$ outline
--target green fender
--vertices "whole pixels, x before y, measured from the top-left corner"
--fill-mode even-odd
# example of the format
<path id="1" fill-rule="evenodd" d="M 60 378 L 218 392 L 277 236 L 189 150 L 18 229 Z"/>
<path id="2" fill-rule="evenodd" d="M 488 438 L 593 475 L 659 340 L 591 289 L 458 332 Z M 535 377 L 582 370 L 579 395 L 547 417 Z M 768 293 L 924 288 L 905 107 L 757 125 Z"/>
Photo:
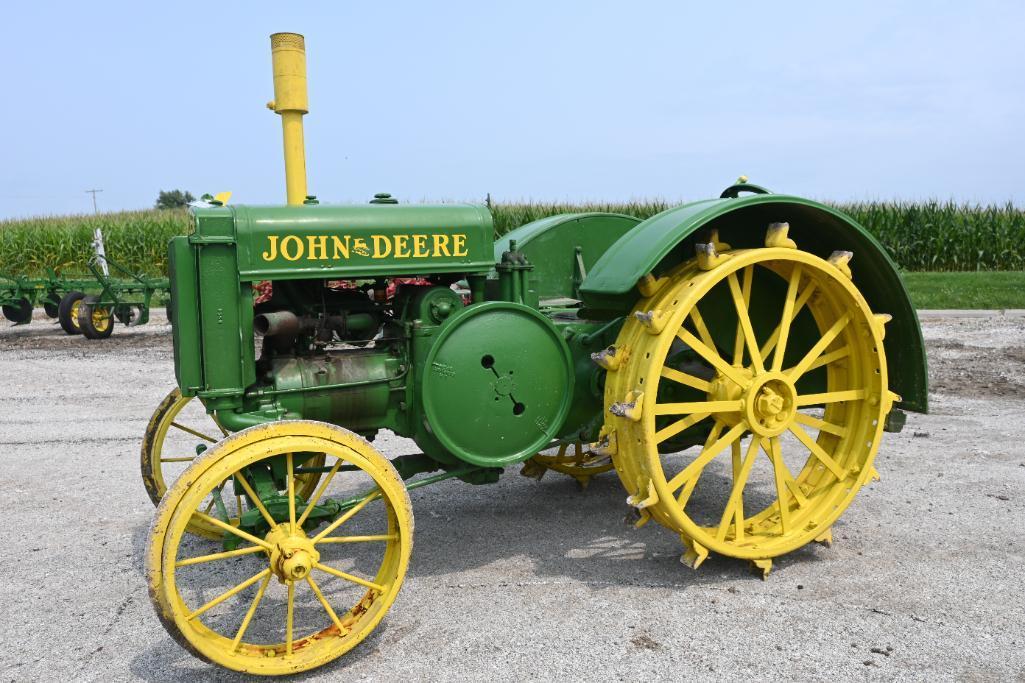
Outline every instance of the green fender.
<path id="1" fill-rule="evenodd" d="M 509 250 L 511 242 L 515 240 L 517 248 L 534 267 L 529 276 L 531 284 L 542 300 L 562 298 L 579 299 L 579 288 L 586 275 L 605 252 L 640 222 L 637 218 L 620 214 L 592 212 L 554 215 L 521 226 L 507 233 L 494 243 L 495 261 L 500 263 L 503 253 Z"/>
<path id="2" fill-rule="evenodd" d="M 841 212 L 810 200 L 786 195 L 761 194 L 745 197 L 698 201 L 665 211 L 639 224 L 610 247 L 591 269 L 580 288 L 582 302 L 595 318 L 628 314 L 640 295 L 636 288 L 637 281 L 650 271 L 658 275 L 669 268 L 694 256 L 695 244 L 706 240 L 710 229 L 718 228 L 720 240 L 738 248 L 762 247 L 767 226 L 774 222 L 789 222 L 789 236 L 804 250 L 826 259 L 835 250 L 851 251 L 855 255 L 850 263 L 854 280 L 875 313 L 889 313 L 892 317 L 884 342 L 889 365 L 892 389 L 903 397 L 898 407 L 917 412 L 928 412 L 927 366 L 924 343 L 917 315 L 896 266 L 883 247 L 865 228 Z"/>

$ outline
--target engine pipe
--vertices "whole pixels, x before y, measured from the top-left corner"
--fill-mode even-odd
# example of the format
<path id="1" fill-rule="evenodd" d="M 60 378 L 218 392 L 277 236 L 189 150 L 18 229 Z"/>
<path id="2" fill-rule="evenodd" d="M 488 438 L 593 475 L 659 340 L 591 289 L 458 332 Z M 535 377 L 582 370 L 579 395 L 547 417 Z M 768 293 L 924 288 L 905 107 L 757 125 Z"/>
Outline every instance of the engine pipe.
<path id="1" fill-rule="evenodd" d="M 308 101 L 305 44 L 303 35 L 294 33 L 276 33 L 271 35 L 274 93 L 274 100 L 267 103 L 267 107 L 281 116 L 283 137 L 287 204 L 296 206 L 302 205 L 307 195 L 307 185 L 302 117 L 308 112 Z"/>

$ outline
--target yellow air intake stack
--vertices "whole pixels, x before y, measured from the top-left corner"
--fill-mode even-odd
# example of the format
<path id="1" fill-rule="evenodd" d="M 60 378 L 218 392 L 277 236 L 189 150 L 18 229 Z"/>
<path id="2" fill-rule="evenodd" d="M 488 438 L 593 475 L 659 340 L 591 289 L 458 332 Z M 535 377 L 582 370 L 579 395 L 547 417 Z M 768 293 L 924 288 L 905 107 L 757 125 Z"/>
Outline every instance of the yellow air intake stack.
<path id="1" fill-rule="evenodd" d="M 308 112 L 308 102 L 305 45 L 303 36 L 295 33 L 274 33 L 271 37 L 274 89 L 274 100 L 266 105 L 281 116 L 284 148 L 287 204 L 292 205 L 302 205 L 307 195 L 303 125 L 302 117 Z"/>

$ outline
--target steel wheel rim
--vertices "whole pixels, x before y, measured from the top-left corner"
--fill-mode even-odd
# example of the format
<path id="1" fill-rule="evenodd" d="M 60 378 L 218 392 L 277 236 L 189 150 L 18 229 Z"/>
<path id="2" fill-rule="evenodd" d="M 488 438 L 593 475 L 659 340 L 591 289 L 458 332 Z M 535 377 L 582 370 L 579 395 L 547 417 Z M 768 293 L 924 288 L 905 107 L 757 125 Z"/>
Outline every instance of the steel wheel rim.
<path id="1" fill-rule="evenodd" d="M 360 438 L 329 425 L 294 421 L 252 428 L 230 438 L 190 467 L 189 476 L 180 478 L 162 502 L 148 552 L 152 595 L 166 628 L 181 644 L 207 660 L 235 670 L 270 675 L 293 673 L 314 668 L 343 655 L 366 637 L 381 620 L 400 589 L 408 563 L 412 541 L 412 515 L 405 489 L 393 467 Z M 293 627 L 294 640 L 290 655 L 287 643 L 246 643 L 244 636 L 259 614 L 258 607 L 245 620 L 238 648 L 233 645 L 238 632 L 233 629 L 229 636 L 207 626 L 201 615 L 189 620 L 190 613 L 203 609 L 199 601 L 188 602 L 179 592 L 176 572 L 186 570 L 179 565 L 178 552 L 197 505 L 202 503 L 210 489 L 239 470 L 282 453 L 304 450 L 324 452 L 341 462 L 352 463 L 371 478 L 378 492 L 359 514 L 384 501 L 388 540 L 370 540 L 384 545 L 380 566 L 371 581 L 380 588 L 369 588 L 349 610 L 332 605 L 337 620 L 324 609 L 322 629 L 309 632 L 296 623 Z M 257 561 L 263 575 L 247 587 L 265 584 L 260 594 L 279 577 L 268 567 L 274 555 L 261 550 L 244 553 Z M 298 594 L 301 582 L 311 594 L 323 593 L 328 582 L 345 580 L 317 568 L 315 585 L 296 579 L 288 599 Z M 235 609 L 260 605 L 261 599 L 244 592 Z M 344 522 L 326 535 L 329 540 L 344 532 Z M 326 529 L 317 528 L 307 537 L 314 538 Z M 316 547 L 323 544 L 336 545 L 338 541 L 318 541 Z M 339 623 L 348 631 L 340 636 Z M 301 434 L 304 428 L 313 434 Z"/>
<path id="2" fill-rule="evenodd" d="M 621 479 L 638 500 L 648 495 L 646 484 L 650 480 L 659 503 L 645 509 L 662 524 L 681 533 L 688 540 L 725 555 L 754 559 L 769 558 L 796 549 L 825 532 L 846 508 L 870 472 L 889 405 L 881 331 L 862 295 L 836 267 L 806 252 L 783 248 L 735 251 L 726 263 L 705 271 L 692 261 L 670 273 L 671 283 L 644 305 L 652 309 L 672 309 L 663 331 L 655 337 L 631 320 L 624 329 L 624 337 L 647 357 L 634 364 L 635 375 L 612 383 L 614 392 L 626 386 L 642 386 L 647 377 L 644 417 L 634 426 L 621 419 L 620 424 L 629 437 L 615 460 Z M 697 523 L 686 510 L 697 484 L 684 496 L 692 477 L 663 470 L 664 459 L 655 446 L 655 399 L 660 383 L 673 381 L 662 376 L 662 366 L 676 335 L 672 331 L 681 328 L 693 308 L 714 286 L 734 276 L 743 300 L 743 270 L 774 263 L 773 273 L 786 275 L 800 264 L 801 271 L 821 281 L 822 293 L 807 304 L 821 332 L 831 329 L 835 317 L 843 315 L 839 302 L 847 303 L 855 319 L 843 326 L 838 336 L 850 343 L 861 334 L 865 339 L 855 344 L 850 360 L 859 366 L 850 372 L 866 385 L 864 399 L 827 404 L 823 420 L 834 426 L 838 420 L 849 424 L 849 432 L 835 445 L 850 449 L 841 455 L 838 464 L 854 470 L 840 482 L 829 482 L 833 472 L 811 455 L 802 469 L 790 475 L 798 485 L 810 485 L 813 494 L 797 514 L 790 514 L 794 500 L 784 475 L 781 485 L 790 510 L 783 512 L 775 502 L 749 517 L 744 516 L 742 540 L 736 539 L 736 518 L 724 516 L 714 527 Z M 731 439 L 721 442 L 722 436 L 737 438 L 737 425 L 725 425 L 715 440 L 707 440 L 701 454 L 710 446 L 723 448 L 711 458 L 736 456 Z M 836 385 L 846 379 L 829 363 L 827 367 L 828 391 L 846 389 Z M 773 437 L 760 437 L 753 456 L 767 458 L 777 471 L 774 458 L 762 453 L 761 439 L 771 452 Z M 846 403 L 858 404 L 857 414 L 844 417 Z M 772 521 L 772 517 L 788 516 L 785 532 L 777 529 L 783 520 Z M 739 457 L 741 467 L 749 454 L 751 438 Z M 837 452 L 831 443 L 825 455 Z M 705 467 L 698 467 L 697 482 Z M 737 482 L 731 481 L 731 495 Z M 826 303 L 813 303 L 817 297 Z M 749 347 L 745 332 L 744 347 Z"/>
<path id="3" fill-rule="evenodd" d="M 207 415 L 219 432 L 210 432 L 202 427 L 197 429 L 194 425 L 178 425 L 176 420 L 187 405 L 193 401 L 195 397 L 183 397 L 176 387 L 163 401 L 151 419 L 143 445 L 142 458 L 142 475 L 151 499 L 156 506 L 168 489 L 164 468 L 165 463 L 194 462 L 200 455 L 164 457 L 163 450 L 169 431 L 173 428 L 188 432 L 212 446 L 230 433 L 212 416 Z M 214 539 L 221 538 L 221 532 L 217 527 L 197 519 L 190 522 L 189 531 L 194 534 Z M 315 474 L 299 475 L 297 482 L 300 494 L 308 498 L 316 488 L 320 476 Z M 323 458 L 319 456 L 311 464 L 323 465 Z"/>

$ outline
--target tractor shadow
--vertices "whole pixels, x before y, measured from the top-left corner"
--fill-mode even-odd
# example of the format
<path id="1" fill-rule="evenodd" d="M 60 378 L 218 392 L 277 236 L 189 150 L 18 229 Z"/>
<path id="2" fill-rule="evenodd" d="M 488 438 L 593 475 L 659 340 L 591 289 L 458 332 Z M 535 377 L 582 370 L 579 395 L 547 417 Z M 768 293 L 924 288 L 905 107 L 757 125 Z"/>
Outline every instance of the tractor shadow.
<path id="1" fill-rule="evenodd" d="M 571 478 L 549 471 L 539 482 L 518 475 L 519 466 L 508 468 L 498 485 L 472 486 L 455 480 L 411 492 L 416 526 L 413 556 L 408 574 L 409 579 L 444 577 L 446 583 L 466 584 L 575 583 L 598 589 L 620 586 L 678 587 L 731 584 L 738 581 L 759 581 L 745 561 L 710 555 L 697 572 L 679 563 L 684 547 L 676 535 L 652 520 L 638 529 L 632 525 L 636 517 L 625 501 L 627 495 L 614 471 L 599 475 L 582 491 Z M 718 491 L 730 489 L 730 479 L 706 473 L 688 508 L 722 511 Z M 774 572 L 796 563 L 818 562 L 827 559 L 817 547 L 809 546 L 775 560 Z"/>

